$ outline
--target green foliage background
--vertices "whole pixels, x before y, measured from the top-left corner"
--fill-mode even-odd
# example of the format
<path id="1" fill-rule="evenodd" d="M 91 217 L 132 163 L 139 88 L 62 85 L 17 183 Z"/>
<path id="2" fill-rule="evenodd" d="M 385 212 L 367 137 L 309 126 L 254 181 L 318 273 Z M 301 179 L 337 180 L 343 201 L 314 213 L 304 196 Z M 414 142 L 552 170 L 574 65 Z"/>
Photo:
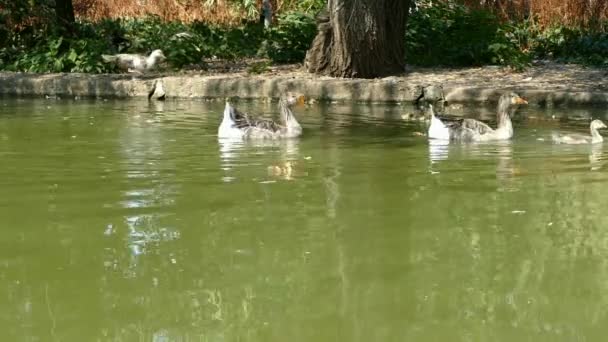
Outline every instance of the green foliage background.
<path id="1" fill-rule="evenodd" d="M 202 67 L 204 58 L 236 59 L 250 57 L 268 58 L 273 63 L 288 63 L 301 62 L 316 32 L 314 17 L 324 6 L 325 0 L 305 0 L 292 4 L 296 11 L 279 14 L 272 29 L 265 30 L 255 19 L 258 14 L 255 0 L 234 0 L 252 19 L 236 27 L 223 27 L 197 23 L 165 22 L 156 17 L 132 19 L 104 20 L 97 23 L 78 21 L 73 32 L 66 34 L 54 25 L 52 8 L 43 0 L 18 1 L 0 0 L 0 70 L 39 72 L 81 72 L 96 73 L 115 72 L 115 66 L 101 62 L 101 54 L 124 53 L 147 53 L 158 48 L 163 49 L 171 67 L 177 69 L 189 66 Z M 604 25 L 590 29 L 572 28 L 563 26 L 539 27 L 532 18 L 517 22 L 504 22 L 488 11 L 468 8 L 452 0 L 430 3 L 426 0 L 418 0 L 409 17 L 408 28 L 404 35 L 408 64 L 424 66 L 469 66 L 494 64 L 511 66 L 516 69 L 524 69 L 534 58 L 551 59 L 563 62 L 602 65 L 608 64 L 608 35 Z"/>

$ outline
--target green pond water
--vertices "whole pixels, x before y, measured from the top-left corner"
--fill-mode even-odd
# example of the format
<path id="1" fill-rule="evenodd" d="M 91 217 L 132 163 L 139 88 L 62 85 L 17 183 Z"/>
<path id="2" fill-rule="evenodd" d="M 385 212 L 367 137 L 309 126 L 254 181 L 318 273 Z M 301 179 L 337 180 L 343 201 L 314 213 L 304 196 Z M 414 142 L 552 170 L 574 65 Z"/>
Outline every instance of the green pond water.
<path id="1" fill-rule="evenodd" d="M 515 136 L 512 142 L 461 146 L 430 144 L 415 132 L 425 132 L 425 123 L 402 119 L 413 107 L 381 105 L 330 104 L 295 109 L 306 133 L 301 139 L 276 144 L 242 144 L 218 142 L 216 134 L 223 106 L 221 102 L 184 101 L 180 102 L 35 100 L 0 99 L 0 336 L 2 341 L 539 341 L 603 341 L 608 331 L 608 148 L 583 146 L 555 146 L 546 140 L 555 129 L 585 131 L 590 117 L 604 118 L 608 112 L 602 108 L 540 110 L 533 107 L 522 108 L 514 117 Z M 473 117 L 492 117 L 492 107 L 466 107 L 458 111 Z M 242 108 L 271 115 L 276 112 L 275 104 L 243 103 Z"/>

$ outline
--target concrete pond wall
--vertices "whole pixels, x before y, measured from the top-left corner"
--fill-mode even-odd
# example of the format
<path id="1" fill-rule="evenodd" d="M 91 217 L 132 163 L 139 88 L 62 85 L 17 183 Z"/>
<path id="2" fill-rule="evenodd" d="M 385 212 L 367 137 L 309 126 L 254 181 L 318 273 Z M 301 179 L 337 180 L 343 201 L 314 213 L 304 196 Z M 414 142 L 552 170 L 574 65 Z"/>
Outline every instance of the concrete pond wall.
<path id="1" fill-rule="evenodd" d="M 343 79 L 315 76 L 304 73 L 292 72 L 270 75 L 249 75 L 241 73 L 213 75 L 149 75 L 103 74 L 99 75 L 72 73 L 50 74 L 15 73 L 0 73 L 0 94 L 18 96 L 98 97 L 107 98 L 153 97 L 180 98 L 222 98 L 236 96 L 247 99 L 260 99 L 277 98 L 286 91 L 302 93 L 314 100 L 376 102 L 415 102 L 421 99 L 435 100 L 444 95 L 448 102 L 479 102 L 494 101 L 505 91 L 514 90 L 534 104 L 545 106 L 577 104 L 608 104 L 608 87 L 604 81 L 605 74 L 604 70 L 560 65 L 536 66 L 521 74 L 494 67 L 459 69 L 446 69 L 411 71 L 404 76 L 375 79 Z"/>

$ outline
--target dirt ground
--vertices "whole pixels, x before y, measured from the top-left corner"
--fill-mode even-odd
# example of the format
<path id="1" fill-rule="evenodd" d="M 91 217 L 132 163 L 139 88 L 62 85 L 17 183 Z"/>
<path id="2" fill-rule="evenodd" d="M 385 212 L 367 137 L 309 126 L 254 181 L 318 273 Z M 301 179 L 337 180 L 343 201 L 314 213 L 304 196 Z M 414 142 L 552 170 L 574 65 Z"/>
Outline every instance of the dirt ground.
<path id="1" fill-rule="evenodd" d="M 474 87 L 521 88 L 536 88 L 544 90 L 551 89 L 563 91 L 591 91 L 600 92 L 608 89 L 608 84 L 605 80 L 608 75 L 608 69 L 569 64 L 562 64 L 545 61 L 538 61 L 522 72 L 517 72 L 505 67 L 497 66 L 491 66 L 460 68 L 421 68 L 407 65 L 406 72 L 401 75 L 387 77 L 401 79 L 413 84 L 441 84 L 446 87 L 467 86 Z M 325 77 L 312 75 L 306 72 L 302 64 L 271 65 L 269 61 L 260 59 L 245 59 L 234 61 L 207 59 L 206 64 L 206 70 L 183 70 L 177 74 L 188 74 L 216 76 L 238 76 L 247 77 L 255 75 L 282 76 L 289 76 L 306 78 Z"/>

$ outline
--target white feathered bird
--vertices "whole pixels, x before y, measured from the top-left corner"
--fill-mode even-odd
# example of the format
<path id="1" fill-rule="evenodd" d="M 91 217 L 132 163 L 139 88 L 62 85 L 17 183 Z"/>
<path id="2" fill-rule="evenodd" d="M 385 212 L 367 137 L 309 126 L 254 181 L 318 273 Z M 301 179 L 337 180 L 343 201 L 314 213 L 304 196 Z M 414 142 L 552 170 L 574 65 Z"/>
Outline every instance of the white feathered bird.
<path id="1" fill-rule="evenodd" d="M 603 138 L 598 131 L 597 129 L 608 128 L 601 120 L 595 119 L 590 124 L 590 131 L 591 135 L 573 134 L 561 134 L 557 132 L 553 132 L 552 137 L 553 142 L 557 144 L 595 144 L 603 142 Z"/>
<path id="2" fill-rule="evenodd" d="M 120 68 L 129 72 L 137 72 L 141 73 L 152 69 L 160 62 L 161 62 L 166 58 L 161 49 L 153 50 L 149 56 L 145 56 L 137 54 L 130 54 L 102 55 L 103 61 L 107 63 L 116 63 Z"/>

